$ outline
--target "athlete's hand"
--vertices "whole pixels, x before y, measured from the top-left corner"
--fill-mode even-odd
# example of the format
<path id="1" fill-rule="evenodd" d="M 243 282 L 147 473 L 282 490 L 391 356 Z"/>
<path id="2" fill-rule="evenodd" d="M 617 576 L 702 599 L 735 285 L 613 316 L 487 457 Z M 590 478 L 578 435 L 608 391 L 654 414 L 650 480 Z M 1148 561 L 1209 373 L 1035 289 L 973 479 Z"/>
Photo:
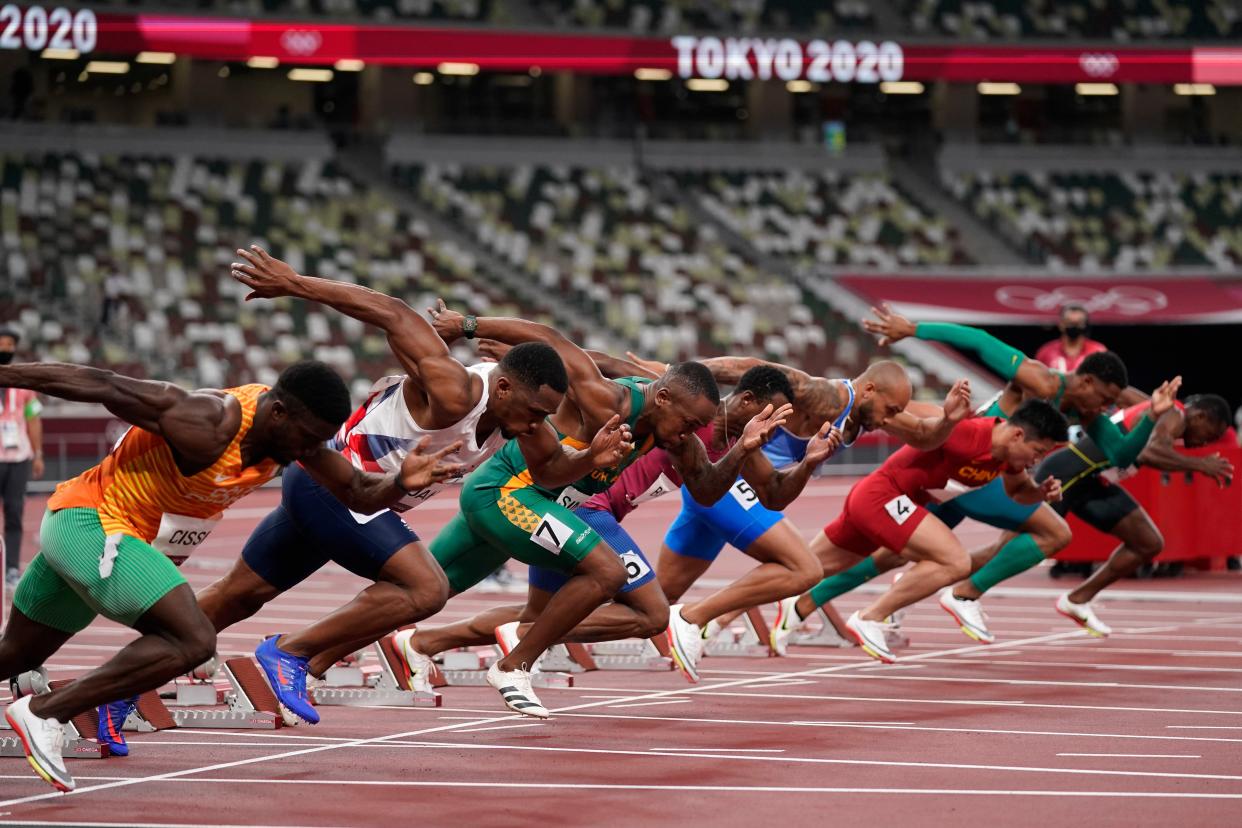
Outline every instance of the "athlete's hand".
<path id="1" fill-rule="evenodd" d="M 246 302 L 255 298 L 272 298 L 295 295 L 298 281 L 301 277 L 284 261 L 274 258 L 258 245 L 251 245 L 249 250 L 239 249 L 235 252 L 246 261 L 231 264 L 231 276 L 237 281 L 252 289 L 245 298 Z"/>
<path id="2" fill-rule="evenodd" d="M 956 423 L 968 417 L 971 412 L 971 401 L 969 380 L 961 379 L 955 383 L 946 396 L 943 405 L 944 416 L 949 422 Z"/>
<path id="3" fill-rule="evenodd" d="M 872 307 L 871 312 L 877 319 L 862 319 L 862 326 L 868 332 L 879 337 L 879 344 L 885 346 L 915 335 L 917 326 L 906 318 L 892 311 L 887 303 L 883 303 L 878 307 Z"/>
<path id="4" fill-rule="evenodd" d="M 435 306 L 428 308 L 428 313 L 431 318 L 433 328 L 441 337 L 446 344 L 451 344 L 462 337 L 463 333 L 464 315 L 447 307 L 442 299 L 437 299 Z"/>
<path id="5" fill-rule="evenodd" d="M 630 351 L 626 351 L 625 354 L 627 359 L 657 376 L 661 376 L 668 371 L 669 364 L 641 357 Z"/>
<path id="6" fill-rule="evenodd" d="M 482 361 L 487 362 L 499 362 L 512 347 L 511 345 L 490 339 L 477 339 L 477 352 Z"/>
<path id="7" fill-rule="evenodd" d="M 1152 393 L 1150 410 L 1153 419 L 1158 419 L 1173 407 L 1183 378 L 1179 375 L 1173 379 L 1164 383 Z"/>
<path id="8" fill-rule="evenodd" d="M 1229 460 L 1216 453 L 1200 458 L 1200 473 L 1214 479 L 1218 485 L 1222 487 L 1230 485 L 1234 472 L 1234 468 Z"/>
<path id="9" fill-rule="evenodd" d="M 594 468 L 604 469 L 616 466 L 633 450 L 632 435 L 628 424 L 622 421 L 620 415 L 615 415 L 598 431 L 592 440 L 590 450 Z"/>
<path id="10" fill-rule="evenodd" d="M 436 484 L 461 476 L 465 473 L 466 467 L 460 463 L 445 462 L 445 458 L 461 449 L 463 445 L 462 441 L 457 441 L 435 452 L 428 454 L 424 452 L 430 437 L 424 437 L 410 452 L 404 460 L 398 474 L 398 483 L 406 492 L 415 492 Z"/>
<path id="11" fill-rule="evenodd" d="M 842 443 L 844 438 L 841 430 L 833 426 L 831 421 L 826 421 L 819 431 L 808 444 L 803 458 L 813 465 L 817 465 L 832 456 Z"/>
<path id="12" fill-rule="evenodd" d="M 1053 503 L 1060 501 L 1062 498 L 1062 490 L 1061 481 L 1054 477 L 1049 477 L 1039 484 L 1039 489 L 1044 502 Z"/>
<path id="13" fill-rule="evenodd" d="M 753 451 L 759 448 L 769 440 L 776 428 L 783 425 L 787 420 L 793 410 L 792 404 L 786 403 L 778 409 L 774 409 L 773 405 L 769 404 L 758 414 L 753 417 L 746 425 L 739 440 L 744 451 Z"/>

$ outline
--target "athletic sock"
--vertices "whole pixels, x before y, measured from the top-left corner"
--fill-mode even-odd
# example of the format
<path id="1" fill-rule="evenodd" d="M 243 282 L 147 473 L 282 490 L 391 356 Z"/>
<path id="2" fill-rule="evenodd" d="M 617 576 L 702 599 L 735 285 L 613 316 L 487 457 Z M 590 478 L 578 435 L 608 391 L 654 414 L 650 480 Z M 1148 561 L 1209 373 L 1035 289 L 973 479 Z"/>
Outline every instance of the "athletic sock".
<path id="1" fill-rule="evenodd" d="M 816 607 L 821 607 L 833 599 L 851 591 L 866 582 L 877 577 L 880 573 L 872 557 L 868 557 L 849 569 L 824 579 L 811 589 L 810 594 Z"/>
<path id="2" fill-rule="evenodd" d="M 970 581 L 982 594 L 998 584 L 1035 566 L 1046 558 L 1030 534 L 1022 533 L 1000 549 L 996 556 L 970 577 Z"/>

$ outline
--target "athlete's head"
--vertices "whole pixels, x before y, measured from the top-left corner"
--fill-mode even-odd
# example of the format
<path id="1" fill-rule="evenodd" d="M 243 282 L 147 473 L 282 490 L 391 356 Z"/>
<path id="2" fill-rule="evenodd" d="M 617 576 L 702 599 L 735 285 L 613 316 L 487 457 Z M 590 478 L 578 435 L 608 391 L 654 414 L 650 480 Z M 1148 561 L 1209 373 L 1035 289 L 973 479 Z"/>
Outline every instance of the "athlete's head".
<path id="1" fill-rule="evenodd" d="M 794 402 L 794 391 L 786 374 L 777 368 L 766 365 L 758 365 L 748 370 L 742 375 L 729 398 L 724 403 L 726 416 L 725 420 L 726 436 L 730 439 L 738 439 L 749 420 L 770 404 L 775 408 Z"/>
<path id="2" fill-rule="evenodd" d="M 994 440 L 994 452 L 1012 468 L 1023 469 L 1031 467 L 1068 438 L 1068 423 L 1064 415 L 1051 404 L 1042 400 L 1027 400 L 993 433 L 999 435 Z"/>
<path id="3" fill-rule="evenodd" d="M 564 363 L 554 348 L 544 343 L 530 341 L 511 348 L 500 360 L 492 376 L 488 404 L 489 411 L 497 416 L 502 435 L 507 439 L 534 433 L 549 415 L 554 414 L 561 404 L 568 387 L 568 378 Z"/>
<path id="4" fill-rule="evenodd" d="M 687 438 L 714 418 L 720 402 L 719 389 L 709 369 L 701 363 L 689 361 L 671 365 L 664 375 L 652 383 L 649 401 L 652 407 L 648 418 L 656 446 L 675 449 Z"/>
<path id="5" fill-rule="evenodd" d="M 1183 435 L 1183 442 L 1186 447 L 1197 447 L 1214 442 L 1222 438 L 1230 424 L 1231 414 L 1228 402 L 1223 398 L 1214 394 L 1202 394 L 1189 397 L 1185 403 L 1185 429 Z"/>
<path id="6" fill-rule="evenodd" d="M 855 400 L 852 419 L 860 424 L 862 430 L 877 430 L 906 408 L 910 401 L 912 393 L 911 383 L 905 369 L 895 361 L 885 360 L 873 363 L 853 382 L 855 390 Z"/>
<path id="7" fill-rule="evenodd" d="M 283 370 L 270 392 L 272 400 L 265 426 L 269 457 L 287 465 L 312 454 L 334 435 L 351 413 L 350 395 L 344 382 L 336 372 L 321 361 L 308 360 L 296 363 Z"/>
<path id="8" fill-rule="evenodd" d="M 1075 341 L 1085 336 L 1089 329 L 1089 317 L 1087 309 L 1083 305 L 1071 303 L 1061 306 L 1058 327 L 1062 334 L 1071 341 Z"/>
<path id="9" fill-rule="evenodd" d="M 1118 355 L 1110 351 L 1091 353 L 1076 368 L 1074 386 L 1066 391 L 1075 410 L 1083 416 L 1093 416 L 1114 405 L 1122 392 L 1129 384 L 1128 375 L 1125 364 Z"/>
<path id="10" fill-rule="evenodd" d="M 17 346 L 20 340 L 20 336 L 15 330 L 4 328 L 0 330 L 0 365 L 10 364 L 14 358 Z"/>

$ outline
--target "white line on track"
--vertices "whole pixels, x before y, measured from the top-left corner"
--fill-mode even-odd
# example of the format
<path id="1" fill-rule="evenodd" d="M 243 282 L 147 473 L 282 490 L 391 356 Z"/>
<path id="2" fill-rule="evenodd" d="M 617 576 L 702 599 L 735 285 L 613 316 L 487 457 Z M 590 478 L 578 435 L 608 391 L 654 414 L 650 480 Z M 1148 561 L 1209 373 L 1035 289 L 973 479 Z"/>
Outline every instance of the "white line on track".
<path id="1" fill-rule="evenodd" d="M 1242 673 L 1242 668 L 1220 667 L 1206 667 L 1183 665 L 1160 666 L 1148 665 L 1135 665 L 1087 662 L 1031 661 L 1020 661 L 1008 659 L 993 661 L 987 658 L 972 658 L 970 664 L 987 664 L 994 663 L 1004 666 L 1029 666 L 1042 669 L 1048 667 L 1062 667 L 1087 670 L 1159 671 L 1222 673 Z M 955 665 L 960 663 L 950 660 L 927 662 L 931 664 L 948 664 Z"/>
<path id="2" fill-rule="evenodd" d="M 1057 753 L 1057 757 L 1098 757 L 1121 758 L 1158 758 L 1162 759 L 1166 758 L 1181 759 L 1200 759 L 1202 755 L 1170 754 L 1136 754 L 1114 753 Z"/>
<path id="3" fill-rule="evenodd" d="M 607 706 L 611 709 L 617 709 L 649 706 L 675 704 L 690 703 L 692 699 L 665 699 L 667 700 L 645 701 L 647 702 L 613 704 Z"/>
<path id="4" fill-rule="evenodd" d="M 743 748 L 670 748 L 652 747 L 648 751 L 659 752 L 676 752 L 680 753 L 685 752 L 708 753 L 724 752 L 737 753 L 784 753 L 785 749 L 765 749 Z"/>
<path id="5" fill-rule="evenodd" d="M 525 722 L 521 723 L 502 725 L 496 725 L 471 729 L 466 729 L 454 731 L 458 733 L 475 733 L 489 731 L 536 727 L 542 726 L 542 722 Z"/>
<path id="6" fill-rule="evenodd" d="M 1242 730 L 1242 726 L 1214 726 L 1192 725 L 1167 725 L 1166 727 L 1170 729 L 1201 729 L 1224 730 Z"/>

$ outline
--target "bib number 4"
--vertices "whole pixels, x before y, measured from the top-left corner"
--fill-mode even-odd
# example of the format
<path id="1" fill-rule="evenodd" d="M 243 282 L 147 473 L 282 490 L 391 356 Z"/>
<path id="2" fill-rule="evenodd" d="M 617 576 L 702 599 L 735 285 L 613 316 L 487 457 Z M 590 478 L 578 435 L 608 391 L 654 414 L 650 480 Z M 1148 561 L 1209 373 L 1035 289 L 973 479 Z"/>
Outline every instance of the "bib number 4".
<path id="1" fill-rule="evenodd" d="M 917 507 L 913 503 L 907 495 L 901 495 L 885 503 L 884 508 L 892 519 L 899 525 L 904 524 L 914 513 Z"/>

